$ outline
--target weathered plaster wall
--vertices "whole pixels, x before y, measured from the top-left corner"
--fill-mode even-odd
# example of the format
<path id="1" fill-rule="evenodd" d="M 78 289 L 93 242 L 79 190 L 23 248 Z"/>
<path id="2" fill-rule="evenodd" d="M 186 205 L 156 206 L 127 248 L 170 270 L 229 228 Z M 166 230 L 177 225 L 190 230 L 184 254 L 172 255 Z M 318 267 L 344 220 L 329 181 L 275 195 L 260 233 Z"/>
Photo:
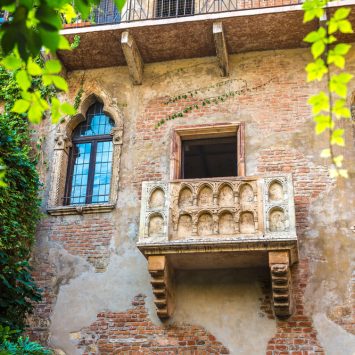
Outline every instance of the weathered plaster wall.
<path id="1" fill-rule="evenodd" d="M 132 86 L 126 67 L 119 67 L 69 73 L 72 99 L 83 81 L 85 92 L 99 94 L 103 91 L 116 100 L 125 117 L 117 209 L 110 213 L 59 217 L 44 217 L 38 229 L 38 242 L 34 256 L 35 276 L 45 291 L 43 303 L 39 305 L 32 321 L 32 336 L 48 342 L 52 347 L 68 354 L 122 353 L 130 351 L 145 353 L 169 353 L 194 352 L 243 354 L 309 354 L 352 355 L 355 350 L 354 325 L 354 285 L 353 276 L 355 172 L 354 138 L 350 129 L 345 154 L 351 178 L 337 185 L 328 177 L 326 164 L 319 157 L 319 151 L 326 143 L 324 137 L 315 138 L 306 99 L 315 88 L 305 83 L 304 65 L 310 58 L 305 50 L 261 52 L 230 56 L 230 78 L 220 79 L 215 57 L 146 65 L 143 86 Z M 142 180 L 168 179 L 171 129 L 176 126 L 243 120 L 246 124 L 246 175 L 277 171 L 292 172 L 294 177 L 297 230 L 300 242 L 300 264 L 293 269 L 297 312 L 287 321 L 275 321 L 271 312 L 269 283 L 267 270 L 234 270 L 179 272 L 177 279 L 175 316 L 165 325 L 156 317 L 145 259 L 136 248 L 140 203 L 140 189 Z M 156 123 L 170 114 L 204 98 L 219 95 L 231 90 L 242 92 L 223 103 L 208 105 L 155 129 Z M 48 163 L 47 178 L 49 182 L 54 134 L 54 129 L 44 123 L 42 129 L 47 135 L 44 158 Z M 186 93 L 191 90 L 198 93 L 168 105 L 164 104 L 168 96 Z M 355 51 L 351 51 L 348 69 L 355 73 Z M 49 187 L 47 183 L 44 193 L 44 210 Z"/>

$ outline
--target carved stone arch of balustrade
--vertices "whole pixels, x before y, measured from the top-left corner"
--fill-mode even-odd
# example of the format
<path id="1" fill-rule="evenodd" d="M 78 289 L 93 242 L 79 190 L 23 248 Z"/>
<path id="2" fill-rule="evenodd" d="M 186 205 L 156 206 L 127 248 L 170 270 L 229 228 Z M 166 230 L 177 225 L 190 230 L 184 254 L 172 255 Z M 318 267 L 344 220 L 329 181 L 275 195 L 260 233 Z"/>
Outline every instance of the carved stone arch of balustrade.
<path id="1" fill-rule="evenodd" d="M 233 206 L 237 203 L 236 199 L 236 195 L 235 186 L 231 183 L 227 181 L 228 182 L 223 182 L 218 185 L 217 190 L 217 201 L 219 206 Z M 231 189 L 230 190 L 230 191 L 227 190 Z"/>
<path id="2" fill-rule="evenodd" d="M 178 192 L 177 197 L 177 204 L 179 208 L 185 208 L 190 207 L 194 205 L 194 201 L 196 198 L 196 192 L 194 188 L 194 187 L 189 184 L 185 183 L 182 183 Z"/>
<path id="3" fill-rule="evenodd" d="M 288 209 L 286 205 L 276 205 L 278 206 L 273 206 L 268 209 L 267 212 L 267 231 L 273 233 L 278 233 L 287 232 L 289 229 L 289 214 Z"/>
<path id="4" fill-rule="evenodd" d="M 215 200 L 217 195 L 216 192 L 216 187 L 212 184 L 208 182 L 203 182 L 197 187 L 196 192 L 196 205 L 200 207 L 207 206 L 212 206 L 214 205 L 216 201 Z"/>
<path id="5" fill-rule="evenodd" d="M 69 150 L 72 145 L 71 139 L 74 129 L 82 122 L 86 119 L 86 113 L 90 106 L 96 102 L 102 103 L 104 113 L 111 117 L 114 121 L 115 125 L 111 132 L 113 145 L 112 167 L 111 184 L 109 204 L 116 205 L 118 195 L 119 173 L 122 141 L 124 116 L 121 110 L 115 102 L 114 99 L 102 90 L 98 93 L 85 93 L 78 109 L 78 113 L 73 116 L 67 117 L 62 123 L 58 125 L 55 137 L 55 142 L 53 158 L 53 164 L 50 183 L 50 191 L 48 201 L 48 209 L 54 208 L 63 205 L 63 201 L 68 164 Z"/>
<path id="6" fill-rule="evenodd" d="M 287 200 L 288 196 L 287 189 L 287 182 L 285 179 L 281 179 L 276 177 L 276 178 L 270 180 L 267 184 L 266 192 L 264 192 L 268 195 L 266 196 L 269 203 L 282 202 L 286 200 Z"/>
<path id="7" fill-rule="evenodd" d="M 152 188 L 149 192 L 148 202 L 148 206 L 147 206 L 149 210 L 157 210 L 164 209 L 166 205 L 167 199 L 167 189 L 163 186 L 157 185 Z"/>
<path id="8" fill-rule="evenodd" d="M 167 231 L 167 217 L 164 212 L 165 211 L 161 211 L 157 212 L 155 211 L 148 214 L 146 220 L 145 227 L 146 225 L 145 235 L 151 239 L 155 239 L 157 240 L 164 239 Z"/>
<path id="9" fill-rule="evenodd" d="M 216 226 L 215 219 L 213 214 L 210 210 L 206 209 L 201 209 L 203 210 L 198 211 L 195 222 L 196 223 L 197 235 L 200 236 L 206 236 L 215 234 L 218 227 Z"/>
<path id="10" fill-rule="evenodd" d="M 176 239 L 182 239 L 195 235 L 193 226 L 194 222 L 194 218 L 193 218 L 192 214 L 191 214 L 187 212 L 181 212 L 179 215 L 178 219 L 177 228 L 177 234 Z"/>
<path id="11" fill-rule="evenodd" d="M 255 200 L 255 196 L 257 195 L 257 191 L 256 190 L 250 183 L 246 182 L 245 183 L 241 183 L 238 188 L 238 190 L 239 202 L 242 204 L 249 204 L 254 202 Z"/>
<path id="12" fill-rule="evenodd" d="M 247 209 L 239 211 L 238 222 L 239 220 L 239 232 L 245 234 L 254 234 L 258 229 L 258 222 L 257 215 L 256 211 L 255 211 L 251 209 Z"/>
<path id="13" fill-rule="evenodd" d="M 218 211 L 218 233 L 221 235 L 229 235 L 234 234 L 238 232 L 236 219 L 235 216 L 235 209 L 229 208 L 223 208 Z"/>

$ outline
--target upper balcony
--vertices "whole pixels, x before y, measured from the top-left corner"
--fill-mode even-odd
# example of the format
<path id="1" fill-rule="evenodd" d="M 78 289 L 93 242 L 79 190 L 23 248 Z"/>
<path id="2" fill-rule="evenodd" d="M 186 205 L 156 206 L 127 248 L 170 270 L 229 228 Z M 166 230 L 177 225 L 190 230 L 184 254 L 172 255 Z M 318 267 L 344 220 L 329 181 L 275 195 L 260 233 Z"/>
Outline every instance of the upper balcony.
<path id="1" fill-rule="evenodd" d="M 252 267 L 269 266 L 271 271 L 274 307 L 277 316 L 288 316 L 292 313 L 291 279 L 290 266 L 297 261 L 298 255 L 292 179 L 291 175 L 279 174 L 273 176 L 194 179 L 175 180 L 171 182 L 144 182 L 142 188 L 142 199 L 138 247 L 148 259 L 148 265 L 152 278 L 153 291 L 155 295 L 158 315 L 163 318 L 170 316 L 172 312 L 172 271 L 178 269 L 247 268 Z"/>
<path id="2" fill-rule="evenodd" d="M 72 52 L 65 51 L 59 52 L 59 57 L 68 70 L 85 69 L 125 65 L 128 61 L 121 43 L 123 33 L 128 31 L 132 38 L 143 63 L 148 63 L 179 59 L 212 56 L 216 55 L 219 34 L 214 33 L 213 24 L 217 22 L 223 27 L 223 40 L 226 52 L 232 54 L 251 51 L 295 48 L 307 46 L 302 40 L 307 33 L 316 28 L 316 21 L 303 25 L 302 0 L 128 0 L 121 15 L 112 4 L 112 0 L 103 0 L 98 9 L 94 11 L 89 21 L 83 22 L 79 20 L 75 23 L 65 25 L 62 33 L 72 40 L 75 34 L 81 35 L 80 46 Z M 343 0 L 329 2 L 329 12 L 333 11 L 340 6 L 354 6 L 355 0 Z M 355 41 L 355 35 L 347 35 L 346 40 Z M 355 23 L 355 14 L 353 10 L 349 20 Z"/>

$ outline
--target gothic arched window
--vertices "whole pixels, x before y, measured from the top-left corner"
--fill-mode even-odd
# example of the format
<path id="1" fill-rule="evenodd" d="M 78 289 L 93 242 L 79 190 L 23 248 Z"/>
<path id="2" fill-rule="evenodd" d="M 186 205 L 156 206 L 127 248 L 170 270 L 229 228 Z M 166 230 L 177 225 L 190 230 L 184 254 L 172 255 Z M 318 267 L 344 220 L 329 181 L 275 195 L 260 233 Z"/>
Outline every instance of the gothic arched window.
<path id="1" fill-rule="evenodd" d="M 111 131 L 114 126 L 114 121 L 107 115 L 103 111 L 103 104 L 97 102 L 90 107 L 86 114 L 86 120 L 80 123 L 73 131 L 68 168 L 64 201 L 64 205 L 107 203 L 110 199 L 110 190 L 112 170 L 112 160 L 113 148 Z"/>

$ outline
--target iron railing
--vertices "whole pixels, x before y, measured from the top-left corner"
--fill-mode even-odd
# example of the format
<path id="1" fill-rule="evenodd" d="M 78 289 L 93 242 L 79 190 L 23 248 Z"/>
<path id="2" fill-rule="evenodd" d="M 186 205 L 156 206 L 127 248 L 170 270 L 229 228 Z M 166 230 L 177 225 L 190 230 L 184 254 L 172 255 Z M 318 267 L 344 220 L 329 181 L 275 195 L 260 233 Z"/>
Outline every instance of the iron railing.
<path id="1" fill-rule="evenodd" d="M 65 24 L 64 27 L 78 27 L 108 24 L 115 24 L 125 22 L 129 22 L 147 20 L 155 20 L 216 13 L 273 7 L 285 6 L 301 4 L 303 0 L 128 0 L 121 15 L 115 6 L 113 0 L 103 0 L 98 7 L 92 13 L 88 21 L 77 20 L 71 24 Z"/>

